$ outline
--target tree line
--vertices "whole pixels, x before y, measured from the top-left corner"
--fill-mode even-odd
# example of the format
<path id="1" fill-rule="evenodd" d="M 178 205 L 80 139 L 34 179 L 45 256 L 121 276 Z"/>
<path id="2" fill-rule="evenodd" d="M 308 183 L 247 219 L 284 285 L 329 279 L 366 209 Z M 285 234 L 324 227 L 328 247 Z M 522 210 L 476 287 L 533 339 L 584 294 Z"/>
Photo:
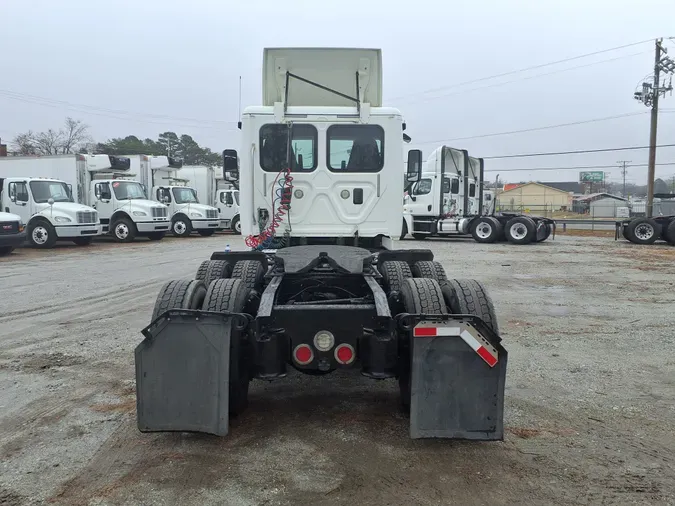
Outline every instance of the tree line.
<path id="1" fill-rule="evenodd" d="M 190 135 L 185 134 L 179 135 L 174 132 L 169 131 L 158 134 L 157 141 L 149 138 L 141 139 L 133 135 L 110 139 L 104 142 L 94 142 L 89 132 L 89 126 L 78 120 L 68 117 L 61 128 L 38 132 L 29 131 L 18 135 L 13 139 L 9 154 L 15 156 L 74 154 L 99 154 L 122 155 L 142 154 L 158 156 L 166 155 L 181 159 L 185 165 L 198 165 L 215 166 L 221 163 L 221 156 L 210 149 L 199 145 Z"/>

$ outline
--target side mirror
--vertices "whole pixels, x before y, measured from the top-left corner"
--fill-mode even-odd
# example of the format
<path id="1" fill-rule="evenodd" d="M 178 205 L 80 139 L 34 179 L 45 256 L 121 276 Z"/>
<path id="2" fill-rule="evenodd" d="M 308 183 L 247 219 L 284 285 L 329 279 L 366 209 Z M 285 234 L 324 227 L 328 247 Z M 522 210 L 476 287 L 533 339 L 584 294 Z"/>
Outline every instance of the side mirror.
<path id="1" fill-rule="evenodd" d="M 55 202 L 53 198 L 50 197 L 47 202 L 50 206 L 53 206 Z"/>
<path id="2" fill-rule="evenodd" d="M 226 172 L 232 173 L 233 176 L 237 176 L 239 171 L 238 162 L 238 155 L 236 150 L 228 149 L 223 151 L 223 171 Z"/>
<path id="3" fill-rule="evenodd" d="M 166 195 L 165 195 L 163 196 L 162 197 L 162 202 L 166 204 L 170 203 L 170 197 Z"/>
<path id="4" fill-rule="evenodd" d="M 17 200 L 16 195 L 17 194 L 10 194 L 10 200 L 15 203 L 16 203 Z"/>
<path id="5" fill-rule="evenodd" d="M 408 182 L 417 182 L 421 179 L 422 161 L 422 154 L 421 150 L 414 149 L 408 151 L 407 165 L 407 169 L 406 178 Z"/>

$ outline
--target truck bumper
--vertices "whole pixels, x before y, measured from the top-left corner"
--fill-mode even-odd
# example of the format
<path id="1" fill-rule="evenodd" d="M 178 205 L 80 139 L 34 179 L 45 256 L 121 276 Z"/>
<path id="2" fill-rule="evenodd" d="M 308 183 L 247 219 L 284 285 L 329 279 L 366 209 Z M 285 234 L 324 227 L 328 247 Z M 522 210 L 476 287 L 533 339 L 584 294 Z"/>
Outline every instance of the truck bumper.
<path id="1" fill-rule="evenodd" d="M 191 220 L 193 229 L 196 230 L 219 229 L 220 225 L 220 219 L 196 220 Z"/>
<path id="2" fill-rule="evenodd" d="M 23 245 L 26 240 L 26 235 L 25 231 L 20 233 L 14 234 L 0 235 L 0 247 L 19 247 Z"/>
<path id="3" fill-rule="evenodd" d="M 170 221 L 165 221 L 141 222 L 135 222 L 135 224 L 139 233 L 167 232 L 170 228 Z"/>
<path id="4" fill-rule="evenodd" d="M 85 224 L 87 225 L 78 225 L 56 226 L 54 227 L 58 238 L 73 238 L 85 236 L 96 236 L 102 233 L 102 225 Z"/>

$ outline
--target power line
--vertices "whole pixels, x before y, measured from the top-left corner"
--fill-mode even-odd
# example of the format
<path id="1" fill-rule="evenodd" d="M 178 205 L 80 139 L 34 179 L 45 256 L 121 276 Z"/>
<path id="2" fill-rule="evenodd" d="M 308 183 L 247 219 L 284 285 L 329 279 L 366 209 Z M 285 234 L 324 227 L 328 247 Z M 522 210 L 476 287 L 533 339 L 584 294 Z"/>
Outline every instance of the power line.
<path id="1" fill-rule="evenodd" d="M 568 171 L 577 170 L 596 169 L 617 168 L 617 165 L 588 165 L 586 166 L 556 167 L 539 167 L 523 168 L 503 169 L 505 168 L 497 169 L 490 169 L 486 168 L 484 172 L 518 172 L 520 171 L 525 172 L 548 171 Z M 642 164 L 626 164 L 626 168 L 635 167 L 645 167 L 649 165 L 646 163 Z M 657 163 L 658 166 L 671 166 L 675 165 L 675 162 L 667 162 L 663 163 Z"/>
<path id="2" fill-rule="evenodd" d="M 591 153 L 606 152 L 646 149 L 650 146 L 635 146 L 633 147 L 627 147 L 609 148 L 585 150 L 554 152 L 531 153 L 511 155 L 505 155 L 482 157 L 485 159 L 494 159 L 517 158 L 529 157 L 550 156 Z M 662 144 L 655 147 L 674 147 L 675 144 Z"/>
<path id="3" fill-rule="evenodd" d="M 431 93 L 465 85 L 515 74 L 568 62 L 583 58 L 634 46 L 646 43 L 651 41 L 651 39 L 641 41 L 592 52 L 576 56 L 554 61 L 505 72 L 485 77 L 474 79 L 437 88 L 430 89 L 416 93 L 394 97 L 390 100 L 396 100 L 410 96 Z"/>
<path id="4" fill-rule="evenodd" d="M 648 111 L 644 111 L 640 112 L 636 112 L 628 113 L 612 116 L 591 119 L 553 125 L 501 132 L 447 139 L 436 140 L 416 143 L 422 145 L 436 143 L 457 141 L 506 135 L 531 132 L 535 131 L 559 128 L 604 121 L 616 119 L 633 116 L 648 114 Z"/>

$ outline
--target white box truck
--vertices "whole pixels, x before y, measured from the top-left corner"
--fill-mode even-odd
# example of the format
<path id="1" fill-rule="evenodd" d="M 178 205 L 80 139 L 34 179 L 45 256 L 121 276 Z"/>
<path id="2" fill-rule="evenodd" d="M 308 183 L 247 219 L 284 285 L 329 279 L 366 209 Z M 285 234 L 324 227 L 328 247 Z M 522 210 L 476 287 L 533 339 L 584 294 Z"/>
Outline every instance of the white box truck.
<path id="1" fill-rule="evenodd" d="M 239 190 L 223 179 L 223 172 L 221 167 L 216 169 L 205 166 L 184 166 L 176 172 L 178 177 L 187 181 L 189 186 L 195 189 L 200 202 L 208 204 L 217 208 L 220 222 L 219 229 L 230 230 L 237 234 L 241 234 L 241 227 L 239 215 Z"/>
<path id="2" fill-rule="evenodd" d="M 203 199 L 195 188 L 189 185 L 187 180 L 179 177 L 176 173 L 183 163 L 166 156 L 129 155 L 132 170 L 140 175 L 140 181 L 150 189 L 149 197 L 153 200 L 164 204 L 168 207 L 171 220 L 171 231 L 175 237 L 187 237 L 194 231 L 203 236 L 212 236 L 220 226 L 220 220 L 218 216 L 218 209 Z"/>
<path id="3" fill-rule="evenodd" d="M 131 242 L 138 235 L 144 235 L 153 240 L 160 240 L 169 229 L 170 223 L 166 206 L 148 200 L 140 183 L 130 180 L 130 161 L 124 158 L 108 155 L 73 154 L 69 155 L 15 157 L 0 157 L 0 177 L 49 178 L 54 181 L 61 181 L 72 194 L 69 202 L 58 191 L 57 186 L 49 190 L 55 191 L 54 206 L 50 213 L 65 206 L 73 212 L 85 212 L 94 213 L 95 217 L 94 223 L 97 228 L 100 220 L 100 231 L 94 233 L 88 232 L 86 236 L 109 233 L 119 242 Z M 43 215 L 50 206 L 47 200 L 34 209 L 40 209 Z M 78 243 L 91 242 L 84 239 L 82 233 L 75 236 L 69 236 L 71 240 L 78 239 Z M 71 222 L 59 223 L 60 226 L 77 223 L 78 216 L 74 215 Z M 32 238 L 31 225 L 27 222 L 29 242 Z M 22 197 L 26 197 L 23 187 L 19 187 Z M 28 193 L 28 199 L 32 196 L 31 189 Z M 81 216 L 91 220 L 91 216 Z"/>

